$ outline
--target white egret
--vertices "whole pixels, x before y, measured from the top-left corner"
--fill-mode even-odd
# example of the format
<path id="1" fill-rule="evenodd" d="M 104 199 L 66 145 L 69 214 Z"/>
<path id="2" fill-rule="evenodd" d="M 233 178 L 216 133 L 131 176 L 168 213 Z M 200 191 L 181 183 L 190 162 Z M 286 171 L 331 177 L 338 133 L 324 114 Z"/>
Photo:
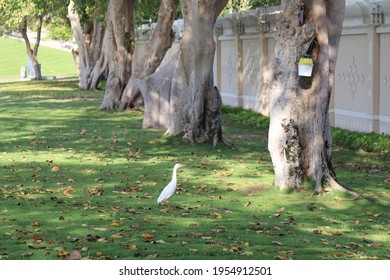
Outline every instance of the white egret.
<path id="1" fill-rule="evenodd" d="M 157 200 L 158 205 L 159 204 L 163 203 L 167 200 L 174 194 L 176 189 L 177 183 L 176 173 L 178 168 L 182 167 L 182 165 L 180 164 L 176 164 L 173 169 L 172 179 L 168 185 L 163 189 Z"/>

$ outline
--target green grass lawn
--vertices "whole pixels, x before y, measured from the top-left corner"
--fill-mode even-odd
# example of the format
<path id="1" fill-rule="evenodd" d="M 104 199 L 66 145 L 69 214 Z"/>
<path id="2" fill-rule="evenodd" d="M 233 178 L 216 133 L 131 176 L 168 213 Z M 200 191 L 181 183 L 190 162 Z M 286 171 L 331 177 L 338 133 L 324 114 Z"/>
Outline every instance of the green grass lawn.
<path id="1" fill-rule="evenodd" d="M 27 66 L 28 56 L 27 58 L 26 49 L 24 41 L 9 39 L 0 37 L 0 47 L 1 51 L 0 56 L 0 79 L 19 78 L 21 66 Z M 38 52 L 38 60 L 41 65 L 42 73 L 43 76 L 63 76 L 76 75 L 77 72 L 73 58 L 71 53 L 64 51 L 40 45 Z"/>
<path id="2" fill-rule="evenodd" d="M 59 80 L 0 84 L 0 123 L 1 127 L 0 174 L 0 259 L 67 259 L 71 258 L 94 259 L 230 259 L 390 259 L 389 242 L 389 172 L 390 160 L 388 156 L 338 146 L 334 147 L 333 162 L 340 182 L 371 199 L 355 200 L 345 194 L 337 192 L 313 197 L 310 185 L 300 192 L 285 193 L 277 190 L 273 184 L 273 169 L 267 147 L 267 129 L 239 124 L 229 115 L 223 115 L 223 128 L 225 137 L 233 147 L 221 145 L 213 148 L 211 144 L 191 145 L 179 137 L 164 137 L 162 130 L 141 130 L 142 111 L 115 112 L 97 110 L 103 96 L 95 92 L 78 90 L 76 80 Z M 178 190 L 166 206 L 157 206 L 156 200 L 162 188 L 170 181 L 172 169 L 176 161 L 186 165 L 178 171 Z"/>

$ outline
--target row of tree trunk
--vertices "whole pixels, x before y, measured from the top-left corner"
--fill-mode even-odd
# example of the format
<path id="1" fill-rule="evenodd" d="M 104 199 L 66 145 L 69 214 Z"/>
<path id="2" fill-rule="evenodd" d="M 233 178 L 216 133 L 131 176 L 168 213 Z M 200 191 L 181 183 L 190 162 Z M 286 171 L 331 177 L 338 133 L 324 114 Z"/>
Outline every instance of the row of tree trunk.
<path id="1" fill-rule="evenodd" d="M 102 43 L 97 33 L 98 25 L 94 25 L 88 44 L 83 36 L 77 13 L 72 8 L 72 0 L 69 6 L 69 16 L 79 48 L 80 78 L 80 87 L 86 89 L 95 89 L 103 72 L 108 70 L 107 88 L 100 109 L 125 109 L 133 106 L 141 99 L 145 108 L 143 126 L 164 129 L 168 135 L 184 134 L 184 138 L 195 144 L 210 141 L 215 145 L 223 140 L 221 125 L 221 97 L 218 89 L 214 86 L 213 67 L 215 47 L 213 27 L 218 16 L 226 4 L 228 0 L 180 0 L 184 22 L 184 29 L 179 46 L 171 47 L 174 40 L 172 28 L 179 0 L 162 0 L 159 9 L 157 24 L 144 56 L 132 71 L 131 62 L 133 36 L 131 23 L 134 10 L 134 0 L 110 0 L 106 17 L 106 29 Z M 281 7 L 282 11 L 277 24 L 275 56 L 270 86 L 270 124 L 268 145 L 275 171 L 275 183 L 281 189 L 300 189 L 304 180 L 314 180 L 316 193 L 321 193 L 330 187 L 346 190 L 338 183 L 331 164 L 331 148 L 332 144 L 328 108 L 333 85 L 337 53 L 344 13 L 345 1 L 335 0 L 284 0 Z M 316 44 L 311 54 L 315 65 L 312 77 L 305 81 L 298 76 L 297 65 L 300 56 L 307 50 L 308 46 L 315 38 Z M 93 50 L 101 43 L 101 51 L 98 60 Z M 348 191 L 356 196 L 356 192 Z"/>
<path id="2" fill-rule="evenodd" d="M 73 6 L 73 0 L 69 4 L 68 15 L 78 46 L 78 56 L 80 83 L 80 89 L 96 89 L 100 78 L 107 71 L 107 84 L 104 97 L 100 109 L 118 109 L 122 110 L 137 105 L 141 101 L 145 107 L 143 127 L 150 127 L 164 129 L 168 135 L 175 135 L 183 132 L 185 137 L 192 143 L 202 143 L 206 141 L 212 141 L 215 145 L 222 140 L 221 120 L 220 116 L 221 98 L 218 90 L 214 85 L 212 69 L 215 50 L 213 27 L 218 16 L 226 4 L 228 0 L 198 1 L 181 1 L 181 6 L 184 19 L 184 30 L 179 48 L 171 49 L 175 37 L 172 28 L 179 0 L 161 0 L 159 9 L 157 24 L 144 56 L 135 68 L 131 70 L 131 62 L 133 38 L 133 26 L 134 0 L 110 0 L 108 6 L 106 17 L 106 28 L 101 42 L 98 22 L 94 22 L 91 34 L 86 36 L 81 26 L 79 17 Z M 176 51 L 172 55 L 172 60 L 161 63 L 169 49 Z M 100 46 L 100 54 L 98 60 L 94 51 Z"/>

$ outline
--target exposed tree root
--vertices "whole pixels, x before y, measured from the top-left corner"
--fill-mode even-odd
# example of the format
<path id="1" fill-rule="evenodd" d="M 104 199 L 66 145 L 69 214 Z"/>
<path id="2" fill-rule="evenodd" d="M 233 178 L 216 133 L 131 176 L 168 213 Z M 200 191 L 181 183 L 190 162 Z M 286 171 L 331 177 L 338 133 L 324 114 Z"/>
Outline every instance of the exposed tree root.
<path id="1" fill-rule="evenodd" d="M 345 187 L 339 184 L 334 178 L 330 177 L 328 178 L 327 179 L 327 185 L 332 189 L 334 189 L 342 192 L 347 193 L 351 195 L 355 198 L 355 200 L 365 199 L 365 197 L 364 197 L 355 191 L 351 189 Z M 321 192 L 316 189 L 316 191 L 312 194 L 315 195 L 319 195 Z"/>

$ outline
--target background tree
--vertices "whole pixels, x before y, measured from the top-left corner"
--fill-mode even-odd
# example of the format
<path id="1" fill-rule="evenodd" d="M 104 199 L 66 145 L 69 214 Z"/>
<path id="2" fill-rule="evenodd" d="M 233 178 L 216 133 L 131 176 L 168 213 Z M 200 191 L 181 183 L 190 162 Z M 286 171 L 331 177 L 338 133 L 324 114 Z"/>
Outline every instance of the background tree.
<path id="1" fill-rule="evenodd" d="M 252 8 L 258 7 L 273 6 L 279 6 L 281 4 L 281 0 L 250 0 L 250 5 L 251 3 Z"/>
<path id="2" fill-rule="evenodd" d="M 122 92 L 130 77 L 131 73 L 131 58 L 133 51 L 132 41 L 134 28 L 133 24 L 134 6 L 134 0 L 110 0 L 106 16 L 106 27 L 101 54 L 99 60 L 96 64 L 92 72 L 91 83 L 94 87 L 99 80 L 102 73 L 108 66 L 108 74 L 107 85 L 103 102 L 100 108 L 113 109 L 117 108 L 121 99 Z"/>
<path id="3" fill-rule="evenodd" d="M 79 87 L 82 89 L 90 89 L 96 87 L 96 85 L 91 86 L 91 74 L 94 67 L 100 56 L 103 36 L 103 20 L 107 5 L 107 1 L 90 0 L 82 1 L 70 0 L 68 7 L 68 16 L 76 43 L 78 47 L 73 53 L 78 71 L 79 75 Z"/>
<path id="4" fill-rule="evenodd" d="M 226 5 L 224 9 L 224 10 L 228 12 L 237 11 L 245 11 L 250 10 L 252 6 L 251 4 L 251 0 L 229 0 Z"/>
<path id="5" fill-rule="evenodd" d="M 103 43 L 104 39 L 104 29 L 109 25 L 106 21 L 109 1 L 107 0 L 100 1 L 96 0 L 70 0 L 68 7 L 68 16 L 78 48 L 75 53 L 76 61 L 79 71 L 79 79 L 80 77 L 79 87 L 83 89 L 96 89 L 98 82 L 108 65 L 109 57 L 108 49 L 102 45 L 110 45 L 109 41 L 112 41 L 113 36 L 107 36 L 107 42 Z M 128 53 L 130 54 L 134 39 L 129 34 L 133 34 L 134 24 L 140 24 L 144 23 L 145 19 L 152 20 L 156 18 L 156 11 L 159 4 L 159 0 L 149 0 L 145 1 L 137 0 L 131 0 L 130 5 L 131 10 L 126 16 L 126 30 L 127 36 L 125 40 L 128 47 Z M 119 11 L 118 18 L 110 16 L 110 21 L 120 20 L 122 11 Z M 101 55 L 101 51 L 105 48 L 105 53 Z M 101 108 L 105 108 L 104 103 Z M 129 64 L 131 59 L 129 56 Z M 132 30 L 127 30 L 129 28 Z"/>
<path id="6" fill-rule="evenodd" d="M 305 179 L 315 181 L 315 193 L 321 193 L 329 187 L 347 191 L 337 181 L 331 162 L 331 151 L 332 143 L 329 116 L 329 105 L 333 84 L 335 67 L 345 8 L 345 1 L 333 0 L 304 0 L 301 5 L 301 0 L 282 0 L 282 12 L 277 24 L 277 39 L 270 95 L 270 122 L 268 146 L 270 151 L 275 172 L 275 183 L 281 189 L 291 188 L 299 189 Z M 301 55 L 305 53 L 314 38 L 317 42 L 312 52 L 314 67 L 312 78 L 308 81 L 299 83 L 297 63 Z M 357 197 L 356 192 L 348 191 Z"/>
<path id="7" fill-rule="evenodd" d="M 260 7 L 272 6 L 276 6 L 280 5 L 280 0 L 229 0 L 223 10 L 222 14 L 231 13 L 229 12 L 238 11 L 246 11 L 252 9 L 254 9 Z"/>
<path id="8" fill-rule="evenodd" d="M 41 33 L 43 24 L 50 21 L 52 15 L 56 13 L 61 7 L 61 3 L 57 1 L 41 0 L 28 0 L 24 1 L 20 0 L 9 1 L 5 0 L 0 0 L 0 26 L 2 26 L 0 32 L 9 34 L 13 32 L 19 32 L 25 42 L 27 55 L 31 61 L 34 68 L 34 79 L 42 79 L 41 71 L 38 60 L 38 52 L 41 39 Z M 28 33 L 29 30 L 36 30 L 36 41 L 32 46 Z"/>
<path id="9" fill-rule="evenodd" d="M 135 68 L 130 79 L 127 84 L 121 97 L 121 102 L 119 106 L 121 110 L 132 106 L 141 95 L 140 88 L 140 84 L 141 80 L 150 75 L 153 74 L 160 65 L 166 53 L 171 46 L 175 38 L 172 29 L 172 25 L 175 19 L 177 9 L 179 0 L 161 0 L 158 13 L 157 23 L 143 57 Z M 103 103 L 101 108 L 107 108 L 106 104 Z M 144 92 L 144 98 L 148 93 Z"/>
<path id="10" fill-rule="evenodd" d="M 177 134 L 179 129 L 184 132 L 184 137 L 188 139 L 191 143 L 201 143 L 211 140 L 215 146 L 218 142 L 223 141 L 222 136 L 220 113 L 221 103 L 221 98 L 218 89 L 214 87 L 213 68 L 215 49 L 215 44 L 213 31 L 213 27 L 217 18 L 226 4 L 228 0 L 198 1 L 193 0 L 189 1 L 181 0 L 184 22 L 184 29 L 179 56 L 179 60 L 175 71 L 172 88 L 172 96 L 173 102 L 170 125 L 167 131 L 168 134 Z"/>
<path id="11" fill-rule="evenodd" d="M 147 24 L 156 23 L 157 21 L 157 12 L 159 9 L 161 1 L 157 0 L 137 0 L 135 4 L 136 7 L 134 16 L 135 26 L 139 26 L 143 24 Z"/>
<path id="12" fill-rule="evenodd" d="M 60 13 L 59 15 L 54 15 L 54 18 L 44 27 L 47 29 L 48 33 L 47 35 L 48 39 L 52 40 L 63 41 L 72 41 L 74 37 L 73 38 L 73 33 L 70 24 L 69 20 L 67 18 L 67 7 L 65 7 L 65 11 L 64 14 Z"/>
<path id="13" fill-rule="evenodd" d="M 170 56 L 171 60 L 165 58 L 158 71 L 144 79 L 141 90 L 145 102 L 144 127 L 151 127 L 166 129 L 166 134 L 173 135 L 184 132 L 184 137 L 192 143 L 201 143 L 211 140 L 215 146 L 218 142 L 223 141 L 220 116 L 221 99 L 218 89 L 214 87 L 213 70 L 213 65 L 215 50 L 213 27 L 217 18 L 226 4 L 228 0 L 198 1 L 180 1 L 181 5 L 184 23 L 184 28 L 178 53 Z"/>

